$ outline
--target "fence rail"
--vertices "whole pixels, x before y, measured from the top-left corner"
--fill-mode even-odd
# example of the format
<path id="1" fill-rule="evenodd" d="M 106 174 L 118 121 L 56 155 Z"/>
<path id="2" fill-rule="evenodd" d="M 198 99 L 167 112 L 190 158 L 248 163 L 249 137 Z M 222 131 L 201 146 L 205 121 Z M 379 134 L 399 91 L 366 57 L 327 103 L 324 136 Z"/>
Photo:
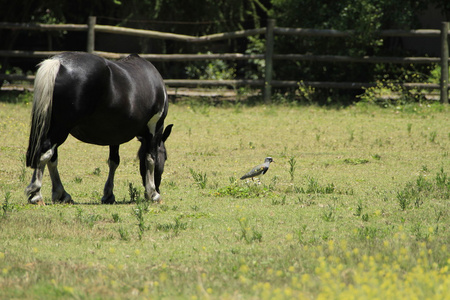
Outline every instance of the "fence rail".
<path id="1" fill-rule="evenodd" d="M 250 54 L 234 53 L 212 54 L 139 54 L 144 58 L 155 62 L 180 61 L 199 61 L 216 59 L 225 60 L 244 60 L 265 59 L 265 72 L 263 80 L 195 80 L 169 79 L 165 80 L 167 85 L 176 87 L 213 86 L 242 86 L 261 87 L 264 91 L 264 99 L 270 102 L 272 87 L 296 87 L 300 84 L 313 87 L 326 88 L 361 89 L 375 86 L 375 83 L 347 82 L 318 82 L 294 80 L 288 81 L 272 80 L 273 61 L 284 60 L 323 62 L 378 63 L 409 64 L 421 64 L 440 63 L 442 71 L 440 84 L 408 83 L 398 85 L 408 89 L 440 89 L 441 102 L 448 103 L 448 38 L 449 30 L 448 23 L 444 22 L 441 29 L 395 30 L 385 30 L 378 33 L 379 37 L 426 37 L 441 38 L 441 57 L 384 57 L 368 56 L 360 57 L 329 55 L 281 54 L 273 54 L 274 35 L 289 35 L 305 37 L 323 37 L 344 38 L 354 35 L 354 31 L 350 30 L 346 31 L 315 29 L 275 27 L 275 20 L 269 19 L 265 28 L 261 28 L 199 36 L 194 36 L 171 33 L 103 25 L 96 24 L 96 17 L 90 17 L 87 24 L 50 24 L 11 23 L 0 22 L 0 29 L 40 31 L 82 31 L 87 32 L 87 51 L 111 59 L 121 59 L 129 54 L 95 51 L 95 33 L 105 33 L 126 35 L 193 43 L 206 43 L 264 34 L 266 38 L 266 49 L 264 54 Z M 60 53 L 55 51 L 38 51 L 0 50 L 0 56 L 7 57 L 21 57 L 44 58 Z M 0 80 L 33 80 L 34 76 L 1 75 Z"/>

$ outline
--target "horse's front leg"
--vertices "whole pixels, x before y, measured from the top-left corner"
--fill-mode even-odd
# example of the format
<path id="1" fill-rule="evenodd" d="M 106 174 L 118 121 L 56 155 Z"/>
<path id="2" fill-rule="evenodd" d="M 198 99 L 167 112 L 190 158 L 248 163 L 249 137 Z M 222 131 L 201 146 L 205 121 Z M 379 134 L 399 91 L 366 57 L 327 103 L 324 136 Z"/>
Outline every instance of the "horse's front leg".
<path id="1" fill-rule="evenodd" d="M 146 200 L 151 200 L 155 202 L 160 202 L 160 195 L 156 189 L 155 182 L 155 159 L 149 152 L 149 148 L 148 141 L 142 140 L 141 143 L 141 147 L 139 151 L 140 165 L 140 172 L 142 177 L 143 183 L 145 190 L 145 196 Z"/>
<path id="2" fill-rule="evenodd" d="M 37 168 L 34 170 L 32 178 L 30 183 L 25 190 L 29 203 L 34 204 L 45 205 L 41 192 L 42 182 L 44 171 L 47 164 L 51 159 L 55 152 L 56 145 L 51 148 L 41 155 Z"/>
<path id="3" fill-rule="evenodd" d="M 65 190 L 62 184 L 57 167 L 58 163 L 58 156 L 57 149 L 56 147 L 53 156 L 47 164 L 52 183 L 52 203 L 59 203 L 72 204 L 74 203 L 71 196 Z"/>
<path id="4" fill-rule="evenodd" d="M 149 154 L 147 154 L 145 161 L 146 165 L 145 188 L 145 197 L 147 200 L 151 200 L 155 202 L 160 202 L 160 195 L 156 189 L 155 182 L 155 159 Z"/>
<path id="5" fill-rule="evenodd" d="M 110 146 L 110 152 L 108 161 L 109 169 L 109 174 L 106 182 L 104 188 L 104 194 L 101 200 L 102 204 L 111 204 L 115 203 L 115 197 L 113 192 L 114 186 L 114 180 L 115 172 L 120 163 L 119 148 L 118 144 L 113 146 Z"/>

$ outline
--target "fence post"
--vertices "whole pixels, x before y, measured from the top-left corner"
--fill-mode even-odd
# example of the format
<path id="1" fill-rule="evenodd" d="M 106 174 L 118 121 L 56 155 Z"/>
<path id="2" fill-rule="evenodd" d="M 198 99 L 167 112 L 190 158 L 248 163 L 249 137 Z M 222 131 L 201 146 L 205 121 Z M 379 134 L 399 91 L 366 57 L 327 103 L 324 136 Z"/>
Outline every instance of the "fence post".
<path id="1" fill-rule="evenodd" d="M 268 104 L 271 102 L 272 88 L 271 84 L 272 80 L 273 62 L 274 37 L 275 19 L 268 19 L 267 21 L 265 38 L 266 37 L 265 65 L 264 89 L 264 102 Z"/>
<path id="2" fill-rule="evenodd" d="M 89 16 L 88 23 L 88 28 L 87 47 L 87 52 L 89 53 L 93 53 L 95 48 L 95 31 L 96 17 L 94 16 Z"/>
<path id="3" fill-rule="evenodd" d="M 448 40 L 449 22 L 442 22 L 441 33 L 441 70 L 440 89 L 440 93 L 441 103 L 448 104 L 449 102 L 448 93 L 449 73 L 448 69 L 449 49 Z"/>

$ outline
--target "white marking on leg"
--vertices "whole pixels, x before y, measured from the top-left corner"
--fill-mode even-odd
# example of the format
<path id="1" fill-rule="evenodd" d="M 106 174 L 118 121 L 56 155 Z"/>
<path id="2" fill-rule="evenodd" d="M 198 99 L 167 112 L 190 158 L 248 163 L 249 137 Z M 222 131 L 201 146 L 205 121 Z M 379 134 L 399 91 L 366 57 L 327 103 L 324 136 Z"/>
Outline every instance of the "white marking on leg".
<path id="1" fill-rule="evenodd" d="M 164 107 L 163 110 L 154 115 L 150 120 L 147 125 L 149 129 L 151 134 L 154 136 L 156 132 L 156 125 L 159 120 L 164 112 Z"/>
<path id="2" fill-rule="evenodd" d="M 52 157 L 53 156 L 56 145 L 55 145 L 43 154 L 41 156 L 38 166 L 35 170 L 32 177 L 31 182 L 28 186 L 25 191 L 29 202 L 33 204 L 41 204 L 45 205 L 41 193 L 42 181 L 45 167 Z"/>
<path id="3" fill-rule="evenodd" d="M 45 205 L 41 194 L 42 180 L 45 167 L 45 165 L 43 166 L 39 166 L 34 170 L 31 182 L 27 187 L 25 191 L 26 194 L 28 199 L 28 202 L 32 204 L 41 204 Z"/>
<path id="4" fill-rule="evenodd" d="M 160 194 L 156 191 L 154 177 L 155 162 L 151 155 L 147 153 L 145 164 L 146 163 L 145 187 L 145 196 L 147 200 L 151 200 L 157 202 L 160 200 Z M 153 138 L 155 136 L 157 123 L 160 119 L 164 112 L 164 106 L 163 109 L 151 118 L 147 125 Z"/>
<path id="5" fill-rule="evenodd" d="M 154 160 L 149 153 L 148 155 L 147 153 L 146 160 L 146 166 L 145 187 L 145 197 L 147 200 L 151 200 L 156 202 L 159 201 L 160 197 L 159 193 L 156 190 L 154 180 L 154 174 L 155 164 Z"/>

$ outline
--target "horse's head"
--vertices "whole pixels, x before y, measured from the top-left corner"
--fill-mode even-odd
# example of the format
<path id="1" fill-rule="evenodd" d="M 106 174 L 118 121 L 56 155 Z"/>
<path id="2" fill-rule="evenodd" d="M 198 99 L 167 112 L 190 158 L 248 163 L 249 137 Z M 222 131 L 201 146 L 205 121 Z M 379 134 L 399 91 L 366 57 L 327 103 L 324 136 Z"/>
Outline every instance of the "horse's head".
<path id="1" fill-rule="evenodd" d="M 154 177 L 156 192 L 160 193 L 159 187 L 161 182 L 162 175 L 164 170 L 165 161 L 167 160 L 167 154 L 165 146 L 165 142 L 169 136 L 172 130 L 173 124 L 170 124 L 165 128 L 163 132 L 158 133 L 155 137 L 155 141 L 152 151 L 155 155 L 155 164 Z"/>

